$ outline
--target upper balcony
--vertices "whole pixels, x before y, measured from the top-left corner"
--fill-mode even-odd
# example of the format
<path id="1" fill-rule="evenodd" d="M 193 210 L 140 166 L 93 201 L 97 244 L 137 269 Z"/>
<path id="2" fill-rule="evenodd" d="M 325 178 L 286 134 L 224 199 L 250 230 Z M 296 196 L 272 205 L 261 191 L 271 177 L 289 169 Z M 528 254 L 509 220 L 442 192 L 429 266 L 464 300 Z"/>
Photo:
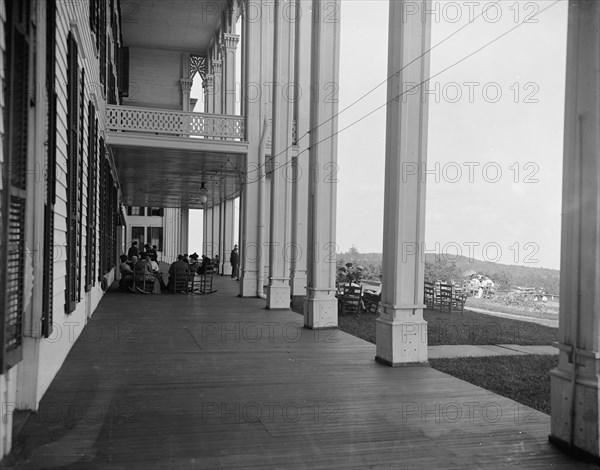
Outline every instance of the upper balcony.
<path id="1" fill-rule="evenodd" d="M 199 113 L 151 108 L 126 106 L 107 105 L 107 121 L 106 126 L 108 131 L 112 131 L 183 137 L 190 137 L 237 141 L 243 141 L 245 137 L 245 118 L 241 116 L 216 114 Z"/>

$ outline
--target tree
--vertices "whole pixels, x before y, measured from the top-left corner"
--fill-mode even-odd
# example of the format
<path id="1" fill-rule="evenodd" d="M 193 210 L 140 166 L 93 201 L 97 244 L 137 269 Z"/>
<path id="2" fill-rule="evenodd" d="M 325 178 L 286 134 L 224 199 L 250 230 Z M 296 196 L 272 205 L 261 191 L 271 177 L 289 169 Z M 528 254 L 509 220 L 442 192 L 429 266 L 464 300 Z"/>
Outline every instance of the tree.
<path id="1" fill-rule="evenodd" d="M 449 282 L 457 280 L 461 277 L 455 261 L 450 260 L 449 257 L 442 255 L 436 255 L 432 258 L 426 259 L 425 264 L 425 280 L 432 282 L 440 281 Z"/>

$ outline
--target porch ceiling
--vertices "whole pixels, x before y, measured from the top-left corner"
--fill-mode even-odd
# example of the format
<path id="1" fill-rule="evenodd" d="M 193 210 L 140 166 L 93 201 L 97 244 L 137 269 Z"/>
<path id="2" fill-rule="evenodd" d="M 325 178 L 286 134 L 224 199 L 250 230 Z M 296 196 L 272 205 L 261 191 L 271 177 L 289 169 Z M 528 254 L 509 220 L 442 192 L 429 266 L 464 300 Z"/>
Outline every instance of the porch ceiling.
<path id="1" fill-rule="evenodd" d="M 219 153 L 178 149 L 167 149 L 117 146 L 111 146 L 125 204 L 135 206 L 170 207 L 186 207 L 192 209 L 199 209 L 203 208 L 199 200 L 201 183 L 204 182 L 208 199 L 207 208 L 222 200 L 236 197 L 240 190 L 239 172 L 242 167 L 243 155 L 231 153 Z"/>
<path id="2" fill-rule="evenodd" d="M 227 0 L 121 0 L 121 7 L 123 39 L 126 46 L 188 51 L 192 52 L 205 53 L 211 39 L 221 20 L 221 13 L 227 6 Z"/>

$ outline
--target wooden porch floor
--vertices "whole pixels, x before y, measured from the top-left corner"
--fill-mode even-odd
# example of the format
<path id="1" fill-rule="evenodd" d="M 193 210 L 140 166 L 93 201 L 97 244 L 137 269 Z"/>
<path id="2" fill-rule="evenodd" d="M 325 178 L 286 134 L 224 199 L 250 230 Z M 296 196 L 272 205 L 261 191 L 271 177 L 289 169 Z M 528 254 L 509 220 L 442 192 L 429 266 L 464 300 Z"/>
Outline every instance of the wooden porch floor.
<path id="1" fill-rule="evenodd" d="M 302 328 L 302 317 L 290 311 L 267 311 L 261 299 L 242 299 L 235 296 L 236 280 L 216 277 L 217 293 L 210 296 L 107 294 L 41 402 L 39 411 L 29 418 L 15 444 L 11 460 L 15 468 L 122 469 L 467 469 L 483 468 L 567 469 L 596 467 L 573 460 L 547 443 L 550 417 L 427 367 L 391 368 L 374 362 L 375 346 L 339 331 L 311 331 Z"/>

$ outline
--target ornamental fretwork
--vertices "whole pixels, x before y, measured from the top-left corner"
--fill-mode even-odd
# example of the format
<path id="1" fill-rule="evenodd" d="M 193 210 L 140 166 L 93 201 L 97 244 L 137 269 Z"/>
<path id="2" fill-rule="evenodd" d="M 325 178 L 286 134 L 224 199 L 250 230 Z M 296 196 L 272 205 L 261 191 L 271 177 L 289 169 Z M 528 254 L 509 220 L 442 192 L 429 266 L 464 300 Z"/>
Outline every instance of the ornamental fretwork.
<path id="1" fill-rule="evenodd" d="M 199 74 L 202 80 L 203 85 L 206 78 L 206 58 L 202 56 L 190 54 L 190 79 L 193 79 L 196 74 Z"/>

